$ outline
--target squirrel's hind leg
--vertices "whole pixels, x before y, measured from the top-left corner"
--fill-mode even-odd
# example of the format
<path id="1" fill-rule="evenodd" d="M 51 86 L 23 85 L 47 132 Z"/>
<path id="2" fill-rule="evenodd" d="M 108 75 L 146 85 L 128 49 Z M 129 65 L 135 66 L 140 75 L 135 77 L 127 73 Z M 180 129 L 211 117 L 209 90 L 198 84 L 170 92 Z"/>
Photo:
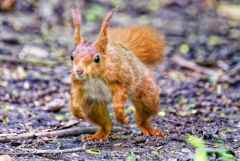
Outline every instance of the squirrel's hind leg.
<path id="1" fill-rule="evenodd" d="M 92 135 L 86 134 L 88 135 L 84 135 L 81 139 L 83 140 L 90 141 L 101 141 L 105 142 L 107 139 L 112 129 L 112 125 L 110 117 L 107 109 L 107 105 L 106 102 L 102 102 L 90 100 L 86 100 L 82 107 L 83 107 L 85 115 L 86 120 L 87 120 L 97 125 L 98 127 L 98 129 L 96 133 Z"/>
<path id="2" fill-rule="evenodd" d="M 136 109 L 136 115 L 135 117 L 137 125 L 144 135 L 149 136 L 159 137 L 163 137 L 165 135 L 164 132 L 159 129 L 153 127 L 151 122 L 150 121 L 151 117 L 157 114 L 159 110 L 160 103 L 159 92 L 157 86 L 152 78 L 145 78 L 138 86 L 134 98 L 132 98 L 132 101 Z"/>

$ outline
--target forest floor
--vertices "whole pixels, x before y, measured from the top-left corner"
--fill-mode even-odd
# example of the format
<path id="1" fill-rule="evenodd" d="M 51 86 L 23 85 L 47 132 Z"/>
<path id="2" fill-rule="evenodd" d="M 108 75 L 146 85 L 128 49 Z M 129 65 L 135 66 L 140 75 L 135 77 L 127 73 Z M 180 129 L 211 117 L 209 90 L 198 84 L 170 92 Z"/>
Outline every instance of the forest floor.
<path id="1" fill-rule="evenodd" d="M 165 62 L 152 68 L 161 92 L 161 111 L 153 120 L 155 126 L 163 130 L 168 134 L 163 138 L 153 138 L 142 136 L 134 121 L 134 111 L 131 103 L 127 103 L 127 113 L 129 117 L 129 125 L 125 126 L 120 125 L 113 119 L 113 127 L 121 127 L 120 131 L 112 132 L 106 143 L 82 142 L 79 136 L 51 137 L 38 137 L 23 139 L 0 141 L 0 154 L 8 154 L 18 160 L 145 160 L 191 160 L 195 152 L 194 147 L 186 142 L 186 136 L 191 135 L 200 137 L 204 140 L 208 150 L 209 160 L 219 160 L 219 148 L 235 157 L 235 161 L 240 158 L 240 25 L 239 21 L 230 20 L 219 15 L 216 10 L 202 1 L 186 0 L 182 1 L 172 0 L 165 3 L 143 2 L 134 0 L 129 2 L 125 1 L 114 16 L 111 26 L 148 25 L 153 26 L 165 35 L 167 42 L 167 58 Z M 34 132 L 44 132 L 75 127 L 85 128 L 94 126 L 73 117 L 70 111 L 70 77 L 71 65 L 70 54 L 74 48 L 73 29 L 70 15 L 71 1 L 54 0 L 50 1 L 24 1 L 18 1 L 15 12 L 0 12 L 0 139 L 4 134 Z M 90 40 L 98 33 L 100 24 L 103 17 L 115 4 L 111 2 L 103 2 L 99 0 L 92 3 L 92 1 L 80 1 L 83 18 L 83 35 Z M 23 150 L 26 149 L 59 150 L 73 148 L 83 148 L 76 152 L 52 154 L 32 154 Z M 110 115 L 114 117 L 110 107 Z"/>

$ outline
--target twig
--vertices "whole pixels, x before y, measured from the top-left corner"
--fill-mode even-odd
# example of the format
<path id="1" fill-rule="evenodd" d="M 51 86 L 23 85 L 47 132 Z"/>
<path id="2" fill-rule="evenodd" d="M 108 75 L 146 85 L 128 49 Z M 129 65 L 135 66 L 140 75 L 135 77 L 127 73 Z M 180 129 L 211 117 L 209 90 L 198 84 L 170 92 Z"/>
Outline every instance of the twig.
<path id="1" fill-rule="evenodd" d="M 28 139 L 38 137 L 57 137 L 74 136 L 82 134 L 91 133 L 97 132 L 95 131 L 98 129 L 94 128 L 90 128 L 88 127 L 82 128 L 78 127 L 74 127 L 74 128 L 65 129 L 53 131 L 47 132 L 33 132 L 17 134 L 0 134 L 0 142 L 7 142 L 15 140 L 26 139 Z M 120 131 L 123 129 L 120 127 L 114 127 L 112 131 L 115 132 Z"/>
<path id="2" fill-rule="evenodd" d="M 23 155 L 38 154 L 38 155 L 41 154 L 58 154 L 67 153 L 78 152 L 86 150 L 82 147 L 78 147 L 78 148 L 67 149 L 57 150 L 50 150 L 34 149 L 21 149 L 21 152 L 0 152 L 0 155 L 6 154 L 11 155 Z"/>
<path id="3" fill-rule="evenodd" d="M 217 63 L 218 67 L 219 67 L 224 71 L 228 71 L 230 67 L 229 66 L 228 64 L 221 60 L 218 60 Z"/>
<path id="4" fill-rule="evenodd" d="M 172 123 L 181 125 L 191 127 L 191 125 L 186 124 L 186 123 L 174 121 L 175 120 L 170 120 L 165 118 L 161 119 L 164 120 L 164 121 Z"/>
<path id="5" fill-rule="evenodd" d="M 52 93 L 57 91 L 58 90 L 56 86 L 50 86 L 50 87 L 37 93 L 34 95 L 33 96 L 38 99 L 44 96 Z"/>
<path id="6" fill-rule="evenodd" d="M 49 66 L 49 67 L 57 65 L 57 62 L 48 60 L 44 60 L 32 59 L 22 59 L 8 56 L 0 55 L 0 62 L 7 62 L 19 64 L 29 64 L 37 66 Z"/>
<path id="7" fill-rule="evenodd" d="M 172 120 L 164 118 L 163 119 L 164 121 L 178 125 L 189 127 L 191 127 L 192 129 L 193 126 L 186 123 L 180 122 L 179 122 Z M 202 128 L 195 127 L 195 129 L 193 130 L 200 131 L 204 131 L 200 129 Z"/>
<path id="8" fill-rule="evenodd" d="M 200 66 L 193 62 L 189 61 L 185 59 L 175 55 L 172 59 L 173 62 L 181 66 L 192 70 L 203 74 L 209 75 L 209 76 L 218 74 L 219 73 L 215 70 L 210 69 L 203 67 Z"/>
<path id="9" fill-rule="evenodd" d="M 237 82 L 233 80 L 231 80 L 231 78 L 226 74 L 224 74 L 220 71 L 222 70 L 211 69 L 197 65 L 196 63 L 192 62 L 180 57 L 175 55 L 172 59 L 173 62 L 183 67 L 187 68 L 196 72 L 204 74 L 208 76 L 217 76 L 219 81 L 223 83 L 225 82 L 228 83 L 232 83 L 230 84 Z M 224 67 L 220 67 L 223 68 L 227 68 L 226 66 Z"/>

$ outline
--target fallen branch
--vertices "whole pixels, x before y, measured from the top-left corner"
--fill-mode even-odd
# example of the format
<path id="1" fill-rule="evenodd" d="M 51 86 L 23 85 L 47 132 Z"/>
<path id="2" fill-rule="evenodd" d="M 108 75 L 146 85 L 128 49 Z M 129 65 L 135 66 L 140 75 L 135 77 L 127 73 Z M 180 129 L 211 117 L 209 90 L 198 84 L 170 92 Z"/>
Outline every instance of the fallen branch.
<path id="1" fill-rule="evenodd" d="M 57 154 L 70 153 L 84 151 L 86 150 L 82 147 L 77 147 L 79 148 L 66 149 L 62 149 L 50 150 L 34 149 L 21 149 L 21 151 L 17 152 L 0 152 L 0 155 L 7 155 L 5 154 L 12 155 L 28 155 L 33 154 L 37 155 L 44 154 Z"/>
<path id="2" fill-rule="evenodd" d="M 74 127 L 74 128 L 65 129 L 53 131 L 47 132 L 33 132 L 17 134 L 0 134 L 0 142 L 7 142 L 15 140 L 29 139 L 37 137 L 59 137 L 72 136 L 76 136 L 82 134 L 95 133 L 97 129 L 95 128 L 91 128 L 87 127 L 83 128 L 78 127 Z M 123 129 L 120 127 L 114 127 L 112 131 L 115 132 L 120 131 Z"/>
<path id="3" fill-rule="evenodd" d="M 185 123 L 172 120 L 165 118 L 161 119 L 167 122 L 173 123 L 173 124 L 185 126 L 192 127 L 192 125 L 189 125 Z"/>
<path id="4" fill-rule="evenodd" d="M 35 94 L 32 95 L 37 99 L 38 99 L 46 95 L 48 95 L 57 91 L 58 90 L 56 86 L 50 86 L 50 87 L 45 89 L 45 90 L 40 91 Z"/>
<path id="5" fill-rule="evenodd" d="M 177 56 L 175 55 L 172 59 L 173 62 L 181 66 L 189 69 L 199 73 L 205 74 L 210 76 L 218 74 L 219 75 L 218 71 L 217 70 L 213 70 L 205 67 L 202 67 L 193 62 L 187 60 L 179 56 Z"/>
<path id="6" fill-rule="evenodd" d="M 47 66 L 49 67 L 57 65 L 57 62 L 48 60 L 44 60 L 32 59 L 22 59 L 8 56 L 0 55 L 0 62 L 4 62 L 5 63 L 7 62 L 19 64 L 29 64 L 37 66 Z"/>
<path id="7" fill-rule="evenodd" d="M 197 65 L 196 63 L 189 61 L 179 56 L 177 56 L 175 55 L 172 59 L 172 61 L 180 66 L 181 66 L 188 69 L 192 70 L 199 73 L 204 74 L 211 77 L 212 76 L 216 76 L 220 82 L 224 83 L 228 83 L 232 84 L 236 82 L 237 80 L 236 81 L 231 79 L 228 75 L 223 73 L 223 71 L 218 69 L 219 70 L 215 69 L 211 69 Z M 226 64 L 224 67 L 222 66 L 221 68 L 227 68 Z"/>

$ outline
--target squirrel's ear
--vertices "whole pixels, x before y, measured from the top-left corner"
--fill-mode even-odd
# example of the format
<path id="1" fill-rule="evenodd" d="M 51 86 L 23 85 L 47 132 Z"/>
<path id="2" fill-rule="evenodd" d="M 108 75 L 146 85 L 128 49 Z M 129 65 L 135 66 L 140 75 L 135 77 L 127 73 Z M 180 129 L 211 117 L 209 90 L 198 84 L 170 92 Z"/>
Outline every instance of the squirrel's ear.
<path id="1" fill-rule="evenodd" d="M 110 22 L 111 18 L 113 14 L 116 9 L 117 8 L 115 8 L 111 10 L 107 15 L 102 23 L 101 29 L 97 40 L 96 41 L 96 47 L 102 52 L 100 53 L 105 53 L 105 52 L 107 45 L 108 40 L 107 39 L 107 29 Z"/>
<path id="2" fill-rule="evenodd" d="M 80 31 L 81 19 L 80 10 L 78 9 L 76 9 L 72 7 L 71 11 L 72 13 L 72 18 L 73 24 L 75 28 L 75 42 L 77 45 L 81 43 L 83 41 L 83 37 L 82 39 Z"/>

